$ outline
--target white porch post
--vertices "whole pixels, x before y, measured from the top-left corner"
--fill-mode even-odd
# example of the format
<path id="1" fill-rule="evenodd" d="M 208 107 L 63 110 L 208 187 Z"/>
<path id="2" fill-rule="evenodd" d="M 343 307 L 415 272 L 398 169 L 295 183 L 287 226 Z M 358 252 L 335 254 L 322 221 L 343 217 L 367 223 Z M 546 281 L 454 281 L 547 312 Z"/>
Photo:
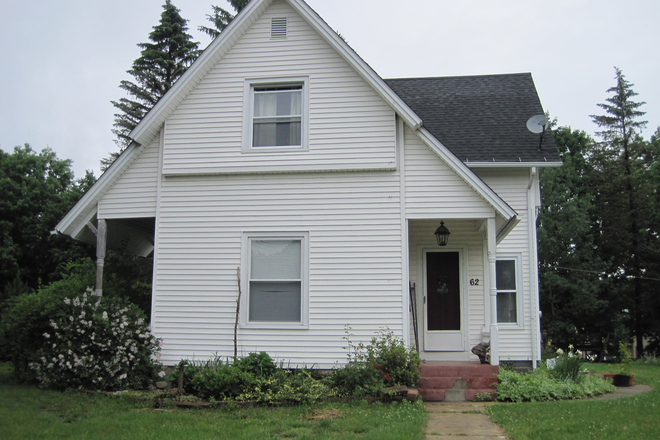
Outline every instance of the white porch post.
<path id="1" fill-rule="evenodd" d="M 97 250 L 96 254 L 97 258 L 96 290 L 96 296 L 102 296 L 103 271 L 104 267 L 104 262 L 106 251 L 106 247 L 107 227 L 105 219 L 98 219 L 97 242 Z"/>
<path id="2" fill-rule="evenodd" d="M 495 218 L 489 218 L 487 225 L 487 246 L 489 278 L 490 310 L 490 347 L 491 365 L 499 365 L 499 343 L 497 317 L 497 300 L 496 267 L 496 260 L 497 256 L 496 249 L 496 223 Z"/>

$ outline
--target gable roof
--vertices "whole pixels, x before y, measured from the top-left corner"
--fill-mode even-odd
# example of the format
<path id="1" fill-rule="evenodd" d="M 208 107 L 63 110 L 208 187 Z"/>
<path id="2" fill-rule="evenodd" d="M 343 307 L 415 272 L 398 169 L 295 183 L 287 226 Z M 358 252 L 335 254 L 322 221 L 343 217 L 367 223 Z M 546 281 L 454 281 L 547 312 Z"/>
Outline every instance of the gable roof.
<path id="1" fill-rule="evenodd" d="M 538 149 L 540 136 L 529 131 L 526 127 L 527 120 L 532 116 L 544 113 L 530 72 L 514 74 L 446 77 L 388 79 L 384 81 L 422 118 L 425 128 L 463 162 L 469 165 L 485 164 L 498 165 L 517 163 L 526 166 L 554 165 L 561 163 L 553 137 L 549 132 L 545 133 L 541 149 Z"/>
<path id="2" fill-rule="evenodd" d="M 142 145 L 149 144 L 158 134 L 166 119 L 174 112 L 177 107 L 244 34 L 251 26 L 276 0 L 252 0 L 247 4 L 218 37 L 213 40 L 200 56 L 174 84 L 170 89 L 145 116 L 130 134 L 130 138 Z M 379 75 L 312 9 L 302 0 L 283 0 L 308 22 L 331 47 L 390 105 L 409 127 L 416 129 L 422 126 L 422 121 L 398 95 L 390 89 Z"/>
<path id="3" fill-rule="evenodd" d="M 101 177 L 56 227 L 56 231 L 75 236 L 96 213 L 98 202 L 130 165 L 152 141 L 156 139 L 167 119 L 220 60 L 232 49 L 235 44 L 275 1 L 284 1 L 306 20 L 319 34 L 391 107 L 402 121 L 415 132 L 420 139 L 425 143 L 454 170 L 461 179 L 486 201 L 509 225 L 517 222 L 517 214 L 502 198 L 478 177 L 448 149 L 438 139 L 436 134 L 425 128 L 421 118 L 398 93 L 394 90 L 313 10 L 302 0 L 252 0 L 247 5 L 221 34 L 207 47 L 193 64 L 147 114 L 131 133 L 130 137 L 135 141 Z"/>

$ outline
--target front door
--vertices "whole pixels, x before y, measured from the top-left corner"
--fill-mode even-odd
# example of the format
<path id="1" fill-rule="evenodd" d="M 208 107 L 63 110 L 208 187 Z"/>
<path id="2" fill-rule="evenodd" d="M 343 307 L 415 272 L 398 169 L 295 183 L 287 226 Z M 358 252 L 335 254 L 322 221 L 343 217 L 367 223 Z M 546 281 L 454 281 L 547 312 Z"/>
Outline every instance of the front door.
<path id="1" fill-rule="evenodd" d="M 463 327 L 467 324 L 463 322 L 463 298 L 461 286 L 460 265 L 460 255 L 459 251 L 437 252 L 425 252 L 426 285 L 425 290 L 425 331 L 424 346 L 426 351 L 464 351 Z"/>

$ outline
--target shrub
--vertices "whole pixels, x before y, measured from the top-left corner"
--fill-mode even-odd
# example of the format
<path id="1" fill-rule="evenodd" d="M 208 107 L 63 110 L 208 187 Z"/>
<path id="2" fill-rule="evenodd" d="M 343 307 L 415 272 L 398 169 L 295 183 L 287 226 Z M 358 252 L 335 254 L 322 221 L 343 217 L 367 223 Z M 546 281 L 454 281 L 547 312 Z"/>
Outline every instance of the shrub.
<path id="1" fill-rule="evenodd" d="M 90 292 L 75 297 L 62 299 L 64 307 L 60 308 L 58 314 L 49 320 L 49 329 L 40 336 L 45 342 L 36 353 L 36 359 L 28 364 L 42 387 L 60 389 L 116 390 L 134 388 L 143 388 L 155 379 L 158 365 L 152 360 L 159 349 L 158 341 L 150 332 L 144 316 L 138 307 L 118 298 L 98 298 Z"/>
<path id="2" fill-rule="evenodd" d="M 202 398 L 212 398 L 219 400 L 233 399 L 243 392 L 244 389 L 254 383 L 255 377 L 252 373 L 247 372 L 237 368 L 232 363 L 224 363 L 218 357 L 194 367 L 195 370 L 190 381 L 190 386 L 183 387 L 190 392 Z"/>
<path id="3" fill-rule="evenodd" d="M 614 387 L 607 381 L 599 377 L 588 375 L 579 383 L 571 380 L 561 380 L 551 377 L 547 370 L 539 369 L 530 373 L 518 373 L 514 371 L 501 369 L 497 377 L 500 381 L 497 388 L 497 400 L 519 402 L 530 401 L 534 402 L 541 401 L 583 398 L 614 391 Z"/>
<path id="4" fill-rule="evenodd" d="M 262 351 L 258 353 L 250 353 L 246 356 L 242 358 L 234 359 L 234 365 L 239 369 L 245 372 L 250 373 L 256 376 L 270 376 L 275 372 L 277 368 L 273 360 L 267 353 Z"/>
<path id="5" fill-rule="evenodd" d="M 417 351 L 412 348 L 406 348 L 403 340 L 394 336 L 393 332 L 388 329 L 381 329 L 369 344 L 365 345 L 361 342 L 356 345 L 351 342 L 350 327 L 346 327 L 346 339 L 348 344 L 348 364 L 335 372 L 333 379 L 334 385 L 344 393 L 356 395 L 367 395 L 376 393 L 381 387 L 399 385 L 416 386 L 419 380 L 421 360 Z"/>
<path id="6" fill-rule="evenodd" d="M 73 292 L 84 292 L 87 287 L 95 282 L 94 269 L 90 259 L 79 263 L 69 263 L 62 274 L 63 279 L 41 288 L 36 292 L 12 298 L 7 303 L 7 308 L 3 313 L 0 325 L 0 348 L 12 363 L 15 376 L 21 382 L 31 382 L 36 379 L 33 371 L 28 368 L 28 364 L 37 360 L 36 354 L 45 342 L 44 334 L 52 330 L 50 320 L 62 315 L 66 307 L 63 300 L 66 296 L 70 296 Z"/>
<path id="7" fill-rule="evenodd" d="M 269 377 L 274 374 L 277 368 L 271 357 L 265 352 L 251 353 L 242 358 L 234 358 L 232 363 L 229 357 L 225 363 L 220 357 L 216 356 L 206 361 L 184 361 L 184 388 L 190 392 L 202 398 L 212 398 L 217 400 L 234 399 L 246 389 L 254 387 L 256 378 Z M 178 371 L 171 376 L 171 383 L 178 383 Z"/>
<path id="8" fill-rule="evenodd" d="M 237 400 L 248 401 L 257 401 L 263 403 L 270 403 L 277 402 L 293 404 L 314 403 L 326 398 L 338 395 L 338 391 L 332 388 L 330 378 L 320 377 L 315 377 L 313 371 L 302 369 L 295 370 L 277 369 L 272 375 L 257 377 L 253 386 L 246 388 L 242 394 L 238 396 Z"/>

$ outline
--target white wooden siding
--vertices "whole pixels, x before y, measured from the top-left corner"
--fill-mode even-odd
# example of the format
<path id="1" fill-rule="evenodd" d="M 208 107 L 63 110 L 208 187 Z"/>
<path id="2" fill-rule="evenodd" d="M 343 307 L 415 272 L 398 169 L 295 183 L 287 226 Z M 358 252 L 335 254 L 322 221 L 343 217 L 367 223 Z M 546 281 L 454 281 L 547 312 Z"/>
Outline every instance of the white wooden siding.
<path id="1" fill-rule="evenodd" d="M 485 218 L 494 215 L 494 210 L 432 151 L 428 146 L 424 145 L 414 133 L 406 127 L 405 132 L 405 177 L 406 199 L 406 217 L 410 219 L 437 218 Z"/>
<path id="2" fill-rule="evenodd" d="M 395 169 L 395 135 L 394 112 L 305 21 L 283 2 L 277 2 L 265 12 L 168 119 L 166 127 L 163 173 L 169 175 L 336 170 Z M 309 151 L 292 152 L 242 153 L 243 132 L 244 86 L 246 78 L 276 78 L 277 77 L 309 76 Z M 270 40 L 270 20 L 274 17 L 288 17 L 288 39 Z"/>
<path id="3" fill-rule="evenodd" d="M 521 221 L 497 247 L 497 253 L 520 253 L 522 257 L 523 286 L 521 291 L 523 295 L 523 329 L 507 329 L 501 326 L 499 331 L 500 351 L 500 357 L 502 361 L 510 360 L 531 360 L 532 348 L 532 333 L 531 315 L 537 312 L 532 310 L 531 285 L 530 272 L 531 264 L 538 264 L 530 261 L 529 242 L 529 227 L 535 227 L 533 220 L 530 226 L 528 211 L 527 191 L 530 175 L 529 169 L 508 168 L 510 169 L 479 169 L 473 170 L 514 209 L 518 212 Z"/>
<path id="4" fill-rule="evenodd" d="M 324 369 L 346 360 L 344 325 L 353 326 L 354 340 L 368 341 L 380 327 L 387 326 L 399 335 L 403 335 L 402 253 L 398 172 L 371 172 L 364 173 L 274 174 L 266 175 L 165 178 L 162 185 L 158 227 L 158 252 L 155 275 L 156 294 L 152 325 L 157 336 L 163 339 L 162 361 L 170 366 L 183 358 L 204 358 L 217 354 L 227 356 L 233 354 L 233 334 L 237 293 L 236 269 L 241 265 L 241 239 L 243 232 L 309 232 L 310 280 L 309 311 L 309 330 L 264 330 L 243 328 L 239 330 L 239 348 L 243 353 L 262 349 L 290 364 L 315 363 Z"/>
<path id="5" fill-rule="evenodd" d="M 98 203 L 98 218 L 112 219 L 125 218 L 139 218 L 156 217 L 159 149 L 159 142 L 157 138 L 151 145 L 147 147 Z"/>

